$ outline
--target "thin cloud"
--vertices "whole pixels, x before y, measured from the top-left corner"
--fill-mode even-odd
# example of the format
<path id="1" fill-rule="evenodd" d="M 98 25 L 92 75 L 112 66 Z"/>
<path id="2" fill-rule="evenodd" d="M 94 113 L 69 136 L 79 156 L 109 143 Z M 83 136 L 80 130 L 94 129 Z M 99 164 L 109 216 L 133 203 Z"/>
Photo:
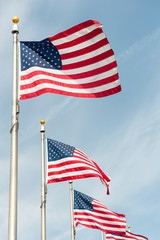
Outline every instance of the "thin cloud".
<path id="1" fill-rule="evenodd" d="M 57 105 L 56 105 L 55 109 L 54 109 L 50 111 L 49 112 L 47 116 L 46 117 L 46 122 L 50 122 L 49 121 L 54 119 L 56 116 L 57 115 L 62 111 L 63 111 L 64 108 L 67 107 L 68 103 L 69 105 L 72 100 L 72 98 L 68 97 L 70 98 L 67 98 L 61 103 Z"/>
<path id="2" fill-rule="evenodd" d="M 120 61 L 124 61 L 133 54 L 137 52 L 141 49 L 145 48 L 147 49 L 153 41 L 158 39 L 160 36 L 160 28 L 155 29 L 152 33 L 151 33 L 144 37 L 140 40 L 139 40 L 134 43 L 127 49 L 119 55 L 117 56 L 117 60 Z"/>
<path id="3" fill-rule="evenodd" d="M 33 118 L 30 124 L 26 126 L 26 127 L 23 131 L 22 129 L 21 135 L 24 136 L 20 138 L 20 143 L 22 143 L 27 140 L 31 138 L 37 134 L 38 133 L 39 133 L 40 126 L 38 125 L 37 124 L 37 118 Z M 44 114 L 46 123 L 56 118 L 58 114 L 61 114 L 59 113 L 65 109 L 63 108 L 65 108 L 71 103 L 72 99 L 73 98 L 66 98 L 65 100 L 60 103 L 55 105 L 53 108 L 53 110 L 50 110 L 45 116 L 45 112 L 42 114 Z M 34 132 L 33 130 L 34 128 Z M 28 134 L 29 133 L 31 134 Z"/>

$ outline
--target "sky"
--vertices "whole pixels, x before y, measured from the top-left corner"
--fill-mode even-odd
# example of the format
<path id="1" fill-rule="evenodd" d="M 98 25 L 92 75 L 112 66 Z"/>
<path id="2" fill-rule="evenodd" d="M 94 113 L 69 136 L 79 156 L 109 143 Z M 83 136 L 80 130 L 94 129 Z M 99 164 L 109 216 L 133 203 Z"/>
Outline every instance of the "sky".
<path id="1" fill-rule="evenodd" d="M 10 178 L 10 141 L 12 89 L 12 61 L 13 43 L 11 31 L 12 27 L 12 17 L 18 16 L 20 20 L 18 24 L 19 28 L 19 41 L 39 41 L 52 36 L 84 21 L 91 19 L 101 22 L 105 33 L 116 56 L 122 91 L 111 96 L 97 99 L 89 99 L 77 98 L 53 94 L 44 94 L 38 97 L 27 100 L 20 101 L 20 107 L 18 141 L 18 212 L 17 239 L 30 240 L 41 238 L 41 214 L 40 210 L 41 198 L 41 145 L 40 120 L 45 119 L 46 137 L 57 140 L 76 147 L 86 153 L 88 157 L 95 161 L 107 175 L 111 177 L 110 188 L 110 196 L 106 195 L 106 189 L 97 177 L 73 181 L 73 188 L 79 191 L 97 199 L 112 211 L 126 215 L 127 226 L 131 225 L 131 232 L 145 236 L 150 240 L 155 240 L 159 238 L 160 215 L 160 193 L 159 189 L 160 181 L 160 110 L 159 106 L 160 100 L 160 90 L 159 86 L 160 72 L 160 24 L 159 20 L 160 4 L 158 0 L 151 1 L 147 0 L 101 0 L 97 1 L 85 0 L 50 0 L 46 1 L 28 0 L 19 1 L 1 0 L 0 5 L 0 28 L 1 32 L 0 43 L 0 80 L 1 84 L 0 91 L 1 100 L 0 105 L 0 130 L 1 134 L 0 141 L 0 239 L 7 239 L 8 235 L 9 182 Z M 71 240 L 70 221 L 69 182 L 48 184 L 46 217 L 47 225 L 47 240 Z M 101 239 L 100 231 L 80 226 L 76 228 L 76 240 L 84 239 L 93 240 Z"/>

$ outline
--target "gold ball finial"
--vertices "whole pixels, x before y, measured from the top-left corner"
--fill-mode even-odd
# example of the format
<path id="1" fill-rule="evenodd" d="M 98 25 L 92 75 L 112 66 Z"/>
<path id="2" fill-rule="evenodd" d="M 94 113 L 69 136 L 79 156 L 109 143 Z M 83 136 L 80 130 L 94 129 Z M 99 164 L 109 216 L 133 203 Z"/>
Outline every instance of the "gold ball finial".
<path id="1" fill-rule="evenodd" d="M 129 230 L 130 229 L 130 225 L 128 225 Z"/>
<path id="2" fill-rule="evenodd" d="M 16 16 L 15 15 L 12 19 L 13 23 L 18 23 L 19 22 L 19 18 Z"/>
<path id="3" fill-rule="evenodd" d="M 45 124 L 45 120 L 41 120 L 40 122 L 41 124 Z"/>

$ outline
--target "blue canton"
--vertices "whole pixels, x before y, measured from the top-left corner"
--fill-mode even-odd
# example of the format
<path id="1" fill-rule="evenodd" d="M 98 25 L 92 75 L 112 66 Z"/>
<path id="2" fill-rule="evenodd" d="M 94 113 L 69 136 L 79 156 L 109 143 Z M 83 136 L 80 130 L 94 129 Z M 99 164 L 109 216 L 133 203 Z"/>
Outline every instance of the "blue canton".
<path id="1" fill-rule="evenodd" d="M 49 139 L 47 139 L 48 151 L 48 161 L 54 161 L 64 158 L 69 157 L 73 157 L 74 152 L 75 148 L 75 147 L 53 140 Z"/>
<path id="2" fill-rule="evenodd" d="M 34 67 L 38 66 L 43 68 L 56 69 L 61 70 L 62 68 L 62 64 L 61 60 L 60 55 L 57 49 L 51 42 L 48 38 L 38 42 L 20 42 L 21 54 L 21 71 L 23 71 L 29 69 L 30 67 Z"/>
<path id="3" fill-rule="evenodd" d="M 86 195 L 82 193 L 75 190 L 74 191 L 74 209 L 82 209 L 86 210 L 93 211 L 93 207 L 92 204 L 93 198 Z"/>

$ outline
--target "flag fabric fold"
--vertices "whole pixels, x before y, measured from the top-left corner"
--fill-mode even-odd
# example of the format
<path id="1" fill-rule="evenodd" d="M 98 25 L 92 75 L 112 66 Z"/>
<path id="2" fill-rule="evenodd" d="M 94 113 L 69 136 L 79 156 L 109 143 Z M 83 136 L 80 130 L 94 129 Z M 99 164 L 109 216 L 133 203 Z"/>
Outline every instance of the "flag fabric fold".
<path id="1" fill-rule="evenodd" d="M 54 140 L 48 138 L 47 141 L 48 158 L 47 175 L 47 183 L 51 183 L 65 181 L 79 179 L 93 177 L 98 177 L 107 188 L 107 194 L 109 194 L 109 183 L 111 179 L 102 171 L 96 163 L 87 157 L 85 153 L 74 147 Z"/>
<path id="2" fill-rule="evenodd" d="M 119 214 L 111 211 L 107 208 L 101 203 L 97 200 L 93 198 L 75 190 L 74 191 L 74 219 L 75 225 L 76 227 L 79 223 L 80 224 L 87 227 L 95 229 L 98 229 L 106 233 L 119 234 L 125 234 L 126 230 L 126 226 L 125 215 L 123 214 Z"/>
<path id="3" fill-rule="evenodd" d="M 44 93 L 53 93 L 78 97 L 94 98 L 103 97 L 119 92 L 121 89 L 118 73 L 117 64 L 114 53 L 110 46 L 105 34 L 102 30 L 102 23 L 92 20 L 88 20 L 54 36 L 38 42 L 22 41 L 20 43 L 20 57 L 21 61 L 20 78 L 20 89 L 19 98 L 22 100 L 38 96 Z"/>
<path id="4" fill-rule="evenodd" d="M 125 235 L 121 236 L 122 235 L 111 234 L 107 234 L 105 235 L 107 240 L 147 240 L 149 239 L 143 236 L 134 234 L 130 232 L 126 231 Z"/>

